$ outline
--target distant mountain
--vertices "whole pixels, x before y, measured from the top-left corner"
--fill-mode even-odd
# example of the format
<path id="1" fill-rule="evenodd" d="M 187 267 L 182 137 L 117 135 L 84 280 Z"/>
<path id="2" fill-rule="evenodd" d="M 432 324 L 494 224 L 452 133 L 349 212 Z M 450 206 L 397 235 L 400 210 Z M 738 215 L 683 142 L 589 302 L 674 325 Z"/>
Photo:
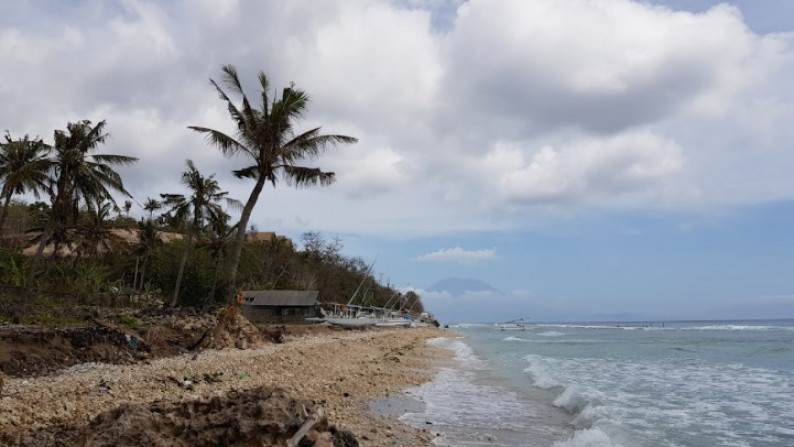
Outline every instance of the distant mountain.
<path id="1" fill-rule="evenodd" d="M 459 296 L 463 295 L 467 292 L 492 292 L 501 293 L 496 288 L 485 282 L 480 280 L 468 278 L 445 278 L 428 287 L 426 290 L 436 292 L 446 292 L 453 296 Z"/>

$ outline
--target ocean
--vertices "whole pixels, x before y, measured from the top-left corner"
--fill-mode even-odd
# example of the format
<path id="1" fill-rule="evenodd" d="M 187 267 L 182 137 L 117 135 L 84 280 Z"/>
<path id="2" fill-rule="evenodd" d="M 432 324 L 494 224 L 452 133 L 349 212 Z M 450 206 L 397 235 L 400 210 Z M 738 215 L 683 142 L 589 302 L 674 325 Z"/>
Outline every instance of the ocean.
<path id="1" fill-rule="evenodd" d="M 454 365 L 440 370 L 434 380 L 406 392 L 425 405 L 401 416 L 403 422 L 438 434 L 437 444 L 443 446 L 658 447 L 794 447 L 794 320 L 766 321 L 703 321 L 639 323 L 529 324 L 526 331 L 501 331 L 493 325 L 459 325 L 449 329 L 461 338 L 431 340 L 433 344 L 455 351 Z"/>

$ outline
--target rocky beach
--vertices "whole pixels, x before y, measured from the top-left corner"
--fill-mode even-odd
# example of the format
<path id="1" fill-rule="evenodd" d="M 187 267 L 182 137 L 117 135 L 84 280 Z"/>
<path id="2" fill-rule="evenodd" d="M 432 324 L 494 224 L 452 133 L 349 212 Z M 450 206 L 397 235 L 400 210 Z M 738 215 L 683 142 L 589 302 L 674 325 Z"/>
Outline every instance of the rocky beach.
<path id="1" fill-rule="evenodd" d="M 175 355 L 155 358 L 142 355 L 117 365 L 99 362 L 77 363 L 54 372 L 27 375 L 21 372 L 5 378 L 0 395 L 0 445 L 54 445 L 152 445 L 175 446 L 187 445 L 392 446 L 432 446 L 433 433 L 404 426 L 393 416 L 376 415 L 369 410 L 371 401 L 399 394 L 402 389 L 430 380 L 436 368 L 448 358 L 448 353 L 428 345 L 426 340 L 446 334 L 438 329 L 424 328 L 355 331 L 305 328 L 279 337 L 281 342 L 266 341 L 221 349 L 201 348 Z"/>

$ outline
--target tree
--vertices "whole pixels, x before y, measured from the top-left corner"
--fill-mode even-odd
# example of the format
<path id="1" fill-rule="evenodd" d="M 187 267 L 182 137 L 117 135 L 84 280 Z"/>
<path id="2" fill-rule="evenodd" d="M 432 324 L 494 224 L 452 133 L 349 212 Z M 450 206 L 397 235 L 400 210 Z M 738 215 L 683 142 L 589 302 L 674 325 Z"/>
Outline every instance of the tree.
<path id="1" fill-rule="evenodd" d="M 113 191 L 131 197 L 124 187 L 121 176 L 114 170 L 115 166 L 129 165 L 137 161 L 137 157 L 109 154 L 94 154 L 98 147 L 106 141 L 108 134 L 103 132 L 106 124 L 104 120 L 94 125 L 88 119 L 75 123 L 67 123 L 67 130 L 55 130 L 54 135 L 54 152 L 48 181 L 52 204 L 50 218 L 41 235 L 39 246 L 33 260 L 34 267 L 39 264 L 45 247 L 52 240 L 54 244 L 53 255 L 57 254 L 59 244 L 66 240 L 68 227 L 75 225 L 78 219 L 80 203 L 99 203 L 108 200 L 114 207 L 118 206 L 112 195 Z M 30 280 L 36 272 L 36 268 L 32 268 Z"/>
<path id="2" fill-rule="evenodd" d="M 254 180 L 254 186 L 242 211 L 231 255 L 228 275 L 226 296 L 232 303 L 234 298 L 236 277 L 248 222 L 265 183 L 275 185 L 281 180 L 296 187 L 331 184 L 335 179 L 335 173 L 298 165 L 304 160 L 317 158 L 327 147 L 337 144 L 357 142 L 356 138 L 340 135 L 321 135 L 319 127 L 295 135 L 294 124 L 304 115 L 310 99 L 306 93 L 291 86 L 283 89 L 281 97 L 269 96 L 269 79 L 260 71 L 258 78 L 261 90 L 261 102 L 258 109 L 253 107 L 244 92 L 235 67 L 227 64 L 222 69 L 223 84 L 235 96 L 242 100 L 239 108 L 224 90 L 213 79 L 209 80 L 222 100 L 226 102 L 230 116 L 236 127 L 235 137 L 210 128 L 195 126 L 189 128 L 204 135 L 207 142 L 219 148 L 225 157 L 245 157 L 251 164 L 233 172 L 236 177 Z"/>
<path id="3" fill-rule="evenodd" d="M 111 216 L 111 212 L 118 210 L 112 203 L 106 200 L 100 200 L 95 203 L 90 202 L 87 204 L 85 212 L 77 226 L 77 230 L 78 240 L 75 248 L 76 252 L 76 259 L 85 256 L 90 258 L 95 257 L 100 253 L 108 253 L 112 252 L 123 242 L 123 238 L 114 233 L 112 228 L 109 224 Z"/>
<path id="4" fill-rule="evenodd" d="M 136 267 L 135 274 L 133 278 L 133 288 L 144 290 L 147 267 L 150 262 L 150 258 L 153 252 L 163 244 L 161 237 L 152 219 L 146 220 L 141 219 L 138 223 L 138 243 L 134 249 L 134 253 L 136 256 Z M 140 275 L 138 269 L 140 263 Z"/>
<path id="5" fill-rule="evenodd" d="M 178 302 L 179 292 L 190 247 L 196 234 L 203 229 L 206 222 L 219 220 L 225 213 L 219 202 L 225 201 L 229 206 L 239 206 L 239 201 L 226 197 L 228 192 L 220 191 L 220 187 L 213 175 L 205 177 L 200 173 L 191 160 L 186 160 L 188 169 L 182 173 L 181 183 L 192 193 L 189 197 L 179 194 L 161 194 L 164 206 L 170 207 L 169 212 L 182 221 L 188 221 L 186 245 L 183 254 L 177 276 L 175 288 L 171 306 L 175 306 Z"/>
<path id="6" fill-rule="evenodd" d="M 225 255 L 232 240 L 233 233 L 235 229 L 234 227 L 229 227 L 228 222 L 231 216 L 225 214 L 211 218 L 208 226 L 209 231 L 206 238 L 201 241 L 201 246 L 207 249 L 212 257 L 215 261 L 215 266 L 212 285 L 211 289 L 207 297 L 207 301 L 215 299 L 218 280 L 224 255 Z"/>
<path id="7" fill-rule="evenodd" d="M 12 196 L 31 192 L 39 199 L 39 192 L 45 189 L 48 177 L 47 173 L 51 166 L 51 161 L 46 158 L 52 148 L 37 138 L 31 140 L 28 135 L 16 140 L 12 140 L 10 133 L 6 132 L 5 143 L 0 143 L 0 179 L 3 183 L 0 195 L 3 205 L 0 215 L 0 234 L 6 224 L 8 209 Z"/>
<path id="8" fill-rule="evenodd" d="M 143 205 L 143 210 L 150 212 L 149 220 L 153 220 L 153 212 L 162 208 L 162 203 L 155 199 L 151 198 L 147 198 Z"/>

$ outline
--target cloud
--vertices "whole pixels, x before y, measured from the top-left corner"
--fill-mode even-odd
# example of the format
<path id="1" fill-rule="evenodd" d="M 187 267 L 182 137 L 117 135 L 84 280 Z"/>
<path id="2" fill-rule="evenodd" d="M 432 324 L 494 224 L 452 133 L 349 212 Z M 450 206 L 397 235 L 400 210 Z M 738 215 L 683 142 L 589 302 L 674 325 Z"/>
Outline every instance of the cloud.
<path id="1" fill-rule="evenodd" d="M 547 145 L 528 155 L 521 149 L 497 146 L 494 151 L 486 155 L 486 163 L 501 168 L 499 188 L 500 192 L 508 201 L 528 203 L 539 202 L 579 202 L 598 197 L 612 197 L 633 193 L 669 179 L 683 168 L 684 162 L 681 147 L 673 141 L 665 139 L 648 132 L 632 132 L 607 138 L 582 138 L 561 147 Z"/>
<path id="2" fill-rule="evenodd" d="M 498 259 L 496 248 L 479 250 L 473 250 L 469 251 L 465 250 L 460 247 L 442 249 L 416 257 L 415 259 L 419 261 L 442 263 L 455 263 L 465 265 L 473 265 L 479 263 Z"/>
<path id="3" fill-rule="evenodd" d="M 720 5 L 697 15 L 634 1 L 512 0 L 416 0 L 238 1 L 234 2 L 126 0 L 122 2 L 9 2 L 0 21 L 0 57 L 4 61 L 0 90 L 0 121 L 13 135 L 36 134 L 47 140 L 70 121 L 107 119 L 112 138 L 101 151 L 139 156 L 142 161 L 123 172 L 125 181 L 139 202 L 176 189 L 185 158 L 193 158 L 201 169 L 216 174 L 222 188 L 238 199 L 246 199 L 252 184 L 233 178 L 230 171 L 243 165 L 242 159 L 227 160 L 185 127 L 198 125 L 234 131 L 226 110 L 207 81 L 218 77 L 221 64 L 235 63 L 250 96 L 256 96 L 256 72 L 265 70 L 276 89 L 293 81 L 313 99 L 301 130 L 322 126 L 322 132 L 357 136 L 359 143 L 308 162 L 337 173 L 338 182 L 330 188 L 265 190 L 251 223 L 279 221 L 281 232 L 319 231 L 395 235 L 492 230 L 527 226 L 531 220 L 553 219 L 561 207 L 569 214 L 592 208 L 701 210 L 794 199 L 789 167 L 794 163 L 794 125 L 794 34 L 757 35 L 746 27 L 738 8 Z"/>
<path id="4" fill-rule="evenodd" d="M 519 118 L 525 122 L 524 129 L 529 132 L 563 126 L 574 126 L 601 132 L 619 131 L 635 125 L 655 122 L 687 106 L 704 95 L 748 81 L 753 69 L 744 63 L 758 48 L 760 40 L 745 27 L 738 9 L 721 5 L 699 15 L 669 10 L 629 1 L 572 1 L 540 0 L 529 2 L 518 0 L 499 1 L 473 0 L 460 7 L 455 29 L 446 42 L 445 53 L 450 70 L 446 71 L 450 97 L 459 99 L 468 110 L 489 112 L 492 122 Z"/>

